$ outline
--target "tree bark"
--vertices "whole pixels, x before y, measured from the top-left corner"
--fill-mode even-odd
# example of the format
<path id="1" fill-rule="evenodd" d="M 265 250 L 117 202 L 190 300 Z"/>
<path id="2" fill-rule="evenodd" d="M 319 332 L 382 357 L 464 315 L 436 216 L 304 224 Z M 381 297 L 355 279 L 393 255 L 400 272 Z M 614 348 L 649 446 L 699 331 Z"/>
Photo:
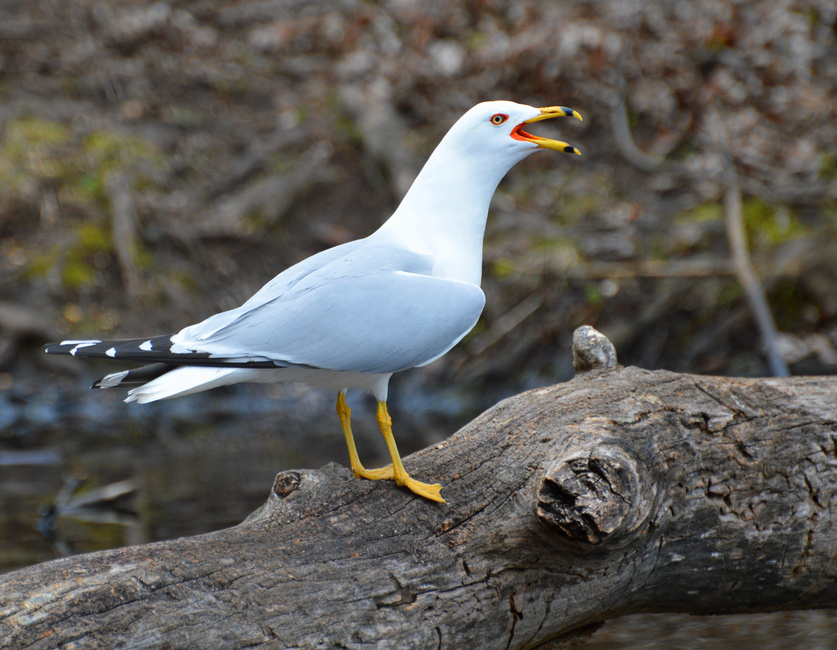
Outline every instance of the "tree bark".
<path id="1" fill-rule="evenodd" d="M 574 338 L 576 378 L 565 384 L 531 391 L 499 403 L 449 439 L 406 459 L 411 476 L 444 484 L 445 505 L 425 501 L 387 481 L 357 481 L 342 466 L 279 473 L 266 503 L 238 526 L 210 534 L 56 560 L 0 576 L 0 645 L 10 648 L 85 647 L 354 647 L 529 648 L 594 629 L 598 622 L 627 613 L 668 611 L 710 614 L 837 607 L 837 378 L 745 379 L 705 377 L 618 367 L 611 343 L 591 328 L 580 328 Z"/>

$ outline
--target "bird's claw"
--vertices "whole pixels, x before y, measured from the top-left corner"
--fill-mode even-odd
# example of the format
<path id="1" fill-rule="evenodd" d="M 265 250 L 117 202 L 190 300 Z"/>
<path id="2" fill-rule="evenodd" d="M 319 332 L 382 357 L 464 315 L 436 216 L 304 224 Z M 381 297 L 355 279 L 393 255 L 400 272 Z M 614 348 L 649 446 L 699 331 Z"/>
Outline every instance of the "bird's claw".
<path id="1" fill-rule="evenodd" d="M 353 468 L 353 473 L 355 477 L 370 480 L 393 480 L 399 485 L 407 488 L 415 494 L 424 498 L 441 503 L 446 503 L 440 494 L 442 487 L 440 484 L 428 484 L 414 479 L 405 473 L 404 475 L 398 476 L 392 465 L 376 469 L 366 469 L 362 467 L 357 467 Z"/>

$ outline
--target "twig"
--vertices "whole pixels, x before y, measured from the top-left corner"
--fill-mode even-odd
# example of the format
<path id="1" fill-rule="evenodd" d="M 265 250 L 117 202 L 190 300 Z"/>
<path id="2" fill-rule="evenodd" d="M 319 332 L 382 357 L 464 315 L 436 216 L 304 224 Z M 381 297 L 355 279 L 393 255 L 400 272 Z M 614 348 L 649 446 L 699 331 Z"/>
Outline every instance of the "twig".
<path id="1" fill-rule="evenodd" d="M 664 163 L 664 159 L 647 154 L 639 149 L 632 138 L 628 121 L 626 104 L 620 92 L 614 91 L 611 95 L 611 125 L 616 146 L 620 153 L 627 161 L 641 170 L 646 172 L 659 171 Z"/>
<path id="2" fill-rule="evenodd" d="M 709 258 L 696 258 L 677 260 L 644 260 L 640 259 L 623 262 L 594 261 L 587 263 L 582 263 L 570 268 L 563 268 L 559 271 L 563 277 L 575 279 L 622 279 L 640 277 L 711 277 L 734 274 L 734 269 L 728 261 Z"/>
<path id="3" fill-rule="evenodd" d="M 541 297 L 535 294 L 531 294 L 497 318 L 490 329 L 473 341 L 469 348 L 469 352 L 473 355 L 478 355 L 497 342 L 513 330 L 542 306 L 543 302 Z"/>
<path id="4" fill-rule="evenodd" d="M 53 315 L 45 312 L 36 311 L 26 306 L 8 302 L 0 301 L 0 329 L 7 330 L 17 336 L 24 336 L 45 337 L 54 336 L 53 328 L 49 325 L 53 320 Z"/>
<path id="5" fill-rule="evenodd" d="M 774 320 L 761 285 L 753 269 L 747 247 L 743 221 L 741 192 L 737 173 L 732 162 L 727 159 L 729 182 L 725 192 L 726 224 L 728 240 L 730 245 L 736 276 L 744 289 L 746 297 L 758 326 L 766 351 L 772 374 L 778 377 L 789 377 L 789 370 L 779 351 L 778 344 L 778 334 Z"/>
<path id="6" fill-rule="evenodd" d="M 713 109 L 707 123 L 711 128 L 725 167 L 726 186 L 724 199 L 725 205 L 725 222 L 735 273 L 745 292 L 746 299 L 758 326 L 772 374 L 778 377 L 786 377 L 790 374 L 787 365 L 780 354 L 777 329 L 762 286 L 754 270 L 747 246 L 743 217 L 741 182 L 731 153 L 727 143 L 730 141 L 723 118 L 719 111 Z"/>
<path id="7" fill-rule="evenodd" d="M 115 172 L 107 176 L 106 187 L 111 205 L 112 233 L 116 255 L 124 283 L 125 295 L 130 299 L 135 298 L 139 292 L 139 276 L 135 259 L 137 248 L 136 223 L 136 211 L 126 175 L 122 172 Z"/>
<path id="8" fill-rule="evenodd" d="M 314 144 L 305 151 L 293 169 L 283 174 L 272 174 L 252 182 L 236 193 L 218 202 L 204 219 L 195 226 L 191 234 L 200 237 L 216 237 L 239 236 L 247 232 L 246 217 L 257 211 L 267 224 L 273 224 L 283 216 L 296 200 L 314 185 L 328 177 L 328 173 L 324 166 L 334 151 L 328 142 L 322 141 Z"/>

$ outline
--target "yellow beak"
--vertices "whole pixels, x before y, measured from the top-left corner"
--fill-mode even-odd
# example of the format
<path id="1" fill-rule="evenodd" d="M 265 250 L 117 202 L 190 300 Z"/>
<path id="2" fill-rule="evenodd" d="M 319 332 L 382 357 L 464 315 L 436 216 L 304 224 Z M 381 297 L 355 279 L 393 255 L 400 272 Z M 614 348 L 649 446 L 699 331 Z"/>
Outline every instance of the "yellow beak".
<path id="1" fill-rule="evenodd" d="M 514 138 L 523 141 L 531 142 L 542 148 L 551 149 L 568 153 L 580 154 L 579 150 L 565 142 L 541 137 L 530 134 L 523 130 L 523 126 L 536 122 L 557 117 L 573 116 L 582 121 L 583 117 L 573 109 L 557 106 L 539 108 L 540 114 L 535 117 L 525 121 L 513 129 L 511 135 Z"/>

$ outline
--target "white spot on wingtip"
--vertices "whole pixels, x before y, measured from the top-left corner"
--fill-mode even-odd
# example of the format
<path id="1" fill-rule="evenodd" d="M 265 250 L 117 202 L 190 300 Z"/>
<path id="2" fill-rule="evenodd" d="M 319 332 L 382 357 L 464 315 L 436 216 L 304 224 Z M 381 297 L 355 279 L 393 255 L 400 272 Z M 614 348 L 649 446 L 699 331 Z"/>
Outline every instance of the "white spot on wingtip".
<path id="1" fill-rule="evenodd" d="M 115 347 L 112 347 L 106 351 L 105 354 L 110 357 L 113 358 L 116 356 L 116 352 Z"/>
<path id="2" fill-rule="evenodd" d="M 109 388 L 114 387 L 120 384 L 123 379 L 128 375 L 129 370 L 119 372 L 110 374 L 104 377 L 98 384 L 98 388 Z"/>
<path id="3" fill-rule="evenodd" d="M 182 345 L 174 343 L 170 348 L 170 352 L 174 354 L 187 354 L 193 352 L 193 351 L 186 347 Z"/>
<path id="4" fill-rule="evenodd" d="M 60 345 L 82 345 L 84 346 L 97 344 L 101 342 L 101 340 L 65 340 L 60 343 Z"/>
<path id="5" fill-rule="evenodd" d="M 139 349 L 145 351 L 151 351 L 152 349 L 152 344 L 151 340 L 149 340 L 142 343 L 139 347 Z"/>
<path id="6" fill-rule="evenodd" d="M 78 350 L 82 348 L 93 346 L 101 342 L 102 341 L 96 340 L 92 340 L 88 341 L 70 341 L 65 344 L 71 344 L 76 343 L 75 347 L 70 351 L 70 355 L 75 356 Z"/>

